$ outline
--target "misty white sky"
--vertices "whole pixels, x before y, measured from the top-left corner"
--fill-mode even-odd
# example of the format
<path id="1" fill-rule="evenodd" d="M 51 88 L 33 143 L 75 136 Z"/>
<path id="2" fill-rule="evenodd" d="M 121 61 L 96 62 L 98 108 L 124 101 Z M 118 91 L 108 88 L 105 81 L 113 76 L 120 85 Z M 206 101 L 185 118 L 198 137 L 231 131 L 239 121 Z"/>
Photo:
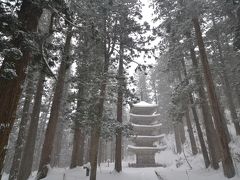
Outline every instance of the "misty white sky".
<path id="1" fill-rule="evenodd" d="M 149 7 L 151 0 L 139 0 L 145 5 L 142 8 L 142 16 L 143 14 L 142 22 L 148 22 L 150 25 L 152 29 L 153 24 L 152 20 L 153 18 L 152 13 L 153 15 L 153 9 L 150 7 Z M 142 53 L 140 57 L 136 59 L 133 59 L 139 63 L 144 64 L 152 64 L 156 61 L 155 60 L 153 57 L 149 59 L 148 57 L 144 58 L 144 53 Z M 130 76 L 134 75 L 134 71 L 137 66 L 137 64 L 135 63 L 131 63 L 131 67 L 132 66 L 129 70 L 129 74 Z M 157 40 L 156 42 L 152 42 L 152 45 L 150 45 L 151 47 L 157 44 Z M 151 32 L 148 33 L 151 34 Z M 146 61 L 146 63 L 143 62 Z"/>

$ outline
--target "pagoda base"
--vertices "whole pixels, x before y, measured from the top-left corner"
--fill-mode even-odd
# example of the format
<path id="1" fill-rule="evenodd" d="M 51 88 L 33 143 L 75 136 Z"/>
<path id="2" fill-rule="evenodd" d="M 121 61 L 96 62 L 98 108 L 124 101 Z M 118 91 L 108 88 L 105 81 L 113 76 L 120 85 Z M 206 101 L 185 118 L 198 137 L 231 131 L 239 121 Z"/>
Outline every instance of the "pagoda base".
<path id="1" fill-rule="evenodd" d="M 164 164 L 143 164 L 129 163 L 128 165 L 129 167 L 138 168 L 155 167 L 166 167 L 166 165 Z"/>
<path id="2" fill-rule="evenodd" d="M 141 151 L 143 152 L 137 152 L 136 155 L 136 164 L 139 165 L 137 164 L 141 165 L 148 164 L 152 165 L 153 163 L 153 165 L 156 164 L 155 161 L 155 152 Z"/>

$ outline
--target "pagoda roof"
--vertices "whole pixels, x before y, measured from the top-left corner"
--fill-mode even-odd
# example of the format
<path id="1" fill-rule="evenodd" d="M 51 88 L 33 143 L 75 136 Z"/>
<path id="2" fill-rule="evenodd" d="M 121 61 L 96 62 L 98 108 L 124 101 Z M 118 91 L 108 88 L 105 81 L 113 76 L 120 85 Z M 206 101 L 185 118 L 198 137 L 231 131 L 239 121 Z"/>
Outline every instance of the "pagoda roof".
<path id="1" fill-rule="evenodd" d="M 130 113 L 130 116 L 135 117 L 141 117 L 145 118 L 158 117 L 161 115 L 159 114 L 146 115 L 138 114 Z"/>
<path id="2" fill-rule="evenodd" d="M 129 138 L 130 140 L 138 145 L 143 144 L 151 144 L 158 141 L 162 141 L 160 140 L 163 139 L 165 135 L 166 134 L 162 134 L 160 135 L 153 135 L 149 136 L 143 135 L 138 135 L 132 136 Z"/>
<path id="3" fill-rule="evenodd" d="M 149 136 L 139 135 L 131 136 L 130 138 L 136 139 L 134 138 L 139 139 L 150 139 L 148 140 L 153 139 L 157 139 L 162 138 L 166 135 L 165 134 L 161 134 L 159 135 Z"/>
<path id="4" fill-rule="evenodd" d="M 139 146 L 128 145 L 128 150 L 130 150 L 136 152 L 144 152 L 142 151 L 146 152 L 146 151 L 150 153 L 155 152 L 161 151 L 166 149 L 167 147 L 166 145 L 157 147 L 153 147 Z"/>
<path id="5" fill-rule="evenodd" d="M 156 104 L 151 104 L 144 101 L 140 101 L 140 102 L 132 105 L 135 107 L 141 107 L 139 108 L 146 107 L 158 107 L 158 105 Z"/>
<path id="6" fill-rule="evenodd" d="M 135 124 L 148 125 L 153 124 L 157 124 L 160 122 L 158 122 L 160 118 L 159 114 L 149 115 L 141 115 L 130 113 L 130 122 L 131 122 Z"/>
<path id="7" fill-rule="evenodd" d="M 135 127 L 139 128 L 137 127 L 142 128 L 153 128 L 162 126 L 162 123 L 151 125 L 143 125 L 131 123 L 133 124 L 130 124 L 134 127 Z"/>
<path id="8" fill-rule="evenodd" d="M 158 106 L 157 104 L 150 104 L 146 102 L 142 101 L 140 102 L 132 105 L 134 106 L 131 108 L 131 112 L 134 114 L 145 115 L 150 115 L 154 114 L 157 110 Z"/>

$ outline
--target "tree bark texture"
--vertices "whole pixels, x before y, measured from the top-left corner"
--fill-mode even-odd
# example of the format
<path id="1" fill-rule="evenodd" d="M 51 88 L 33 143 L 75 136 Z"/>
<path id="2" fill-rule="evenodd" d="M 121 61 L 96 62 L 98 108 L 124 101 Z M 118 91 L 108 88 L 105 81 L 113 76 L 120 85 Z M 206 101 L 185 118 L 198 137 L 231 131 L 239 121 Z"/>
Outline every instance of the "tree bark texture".
<path id="1" fill-rule="evenodd" d="M 190 136 L 190 141 L 192 149 L 192 151 L 193 155 L 197 154 L 197 148 L 195 138 L 193 132 L 192 126 L 189 113 L 189 108 L 186 106 L 185 105 L 186 113 L 185 111 L 186 123 L 188 128 L 189 138 Z M 197 112 L 195 106 L 193 104 L 193 98 L 191 93 L 189 93 L 189 97 L 190 103 L 194 116 L 194 118 L 197 118 L 198 120 Z M 183 69 L 183 73 L 185 77 L 186 79 L 187 77 L 187 72 L 185 63 L 183 58 L 182 57 L 181 61 Z M 189 85 L 189 81 L 187 78 L 186 81 L 187 85 Z"/>
<path id="2" fill-rule="evenodd" d="M 207 99 L 204 88 L 204 84 L 201 76 L 199 72 L 198 73 L 199 68 L 198 67 L 198 63 L 194 49 L 193 45 L 191 45 L 190 49 L 190 53 L 192 61 L 193 67 L 195 70 L 196 71 L 195 80 L 198 84 L 198 94 L 200 98 L 201 102 L 200 101 L 200 106 L 202 114 L 205 127 L 209 151 L 211 158 L 211 165 L 214 169 L 218 169 L 219 166 L 218 163 L 219 160 L 221 155 L 220 142 L 218 137 L 217 136 L 216 130 L 213 123 L 212 116 L 210 112 L 210 108 L 208 104 Z"/>
<path id="3" fill-rule="evenodd" d="M 53 152 L 52 150 L 51 166 L 54 167 L 59 167 L 60 163 L 62 144 L 64 127 L 66 123 L 65 119 L 66 117 L 66 110 L 68 107 L 68 102 L 67 102 L 69 91 L 69 83 L 70 71 L 68 71 L 65 78 L 63 93 L 63 100 L 61 101 L 61 105 L 59 114 L 59 118 L 57 126 L 56 133 L 54 141 Z"/>
<path id="4" fill-rule="evenodd" d="M 100 139 L 99 144 L 98 157 L 98 164 L 99 168 L 100 166 L 103 161 L 103 147 L 104 149 L 102 139 Z"/>
<path id="5" fill-rule="evenodd" d="M 186 113 L 185 111 L 186 122 L 188 130 L 190 140 L 192 152 L 193 155 L 196 155 L 198 152 L 196 143 L 194 135 L 191 121 L 189 113 L 189 109 L 187 107 Z"/>
<path id="6" fill-rule="evenodd" d="M 123 44 L 121 41 L 120 48 L 119 60 L 118 77 L 118 88 L 117 107 L 117 120 L 121 125 L 122 123 L 123 119 L 123 98 L 124 80 L 124 70 L 123 61 L 124 49 Z M 116 129 L 116 140 L 115 159 L 115 169 L 117 172 L 121 172 L 122 170 L 122 130 L 120 129 Z"/>
<path id="7" fill-rule="evenodd" d="M 215 30 L 217 46 L 219 53 L 219 59 L 223 68 L 222 73 L 223 78 L 221 78 L 223 82 L 224 88 L 223 88 L 225 96 L 226 96 L 227 102 L 230 112 L 232 121 L 234 125 L 235 129 L 237 135 L 240 135 L 240 126 L 239 122 L 235 105 L 233 100 L 232 89 L 232 88 L 229 81 L 227 72 L 225 62 L 224 55 L 223 57 L 222 44 L 221 46 L 219 31 L 215 28 Z M 216 26 L 214 17 L 212 17 L 213 25 L 214 27 Z"/>
<path id="8" fill-rule="evenodd" d="M 11 130 L 15 119 L 15 115 L 17 106 L 22 90 L 22 85 L 25 79 L 26 75 L 26 70 L 28 65 L 32 58 L 31 50 L 27 48 L 28 49 L 22 49 L 22 57 L 17 60 L 13 58 L 5 58 L 1 67 L 0 72 L 0 131 L 0 178 L 1 180 L 4 159 L 7 147 L 8 140 L 9 136 Z M 19 13 L 18 19 L 22 24 L 24 31 L 27 33 L 37 32 L 38 22 L 42 12 L 41 8 L 31 1 L 27 0 L 23 0 Z M 12 64 L 17 76 L 9 79 L 5 77 L 6 70 L 10 64 Z M 21 48 L 21 40 L 16 37 L 15 44 L 14 44 L 16 48 Z"/>
<path id="9" fill-rule="evenodd" d="M 173 124 L 175 137 L 176 151 L 178 154 L 182 153 L 182 146 L 180 134 L 179 129 L 179 124 L 180 123 L 176 122 Z"/>
<path id="10" fill-rule="evenodd" d="M 82 124 L 85 112 L 84 105 L 85 107 L 85 97 L 87 94 L 86 87 L 82 84 L 87 83 L 88 79 L 88 73 L 89 75 L 87 64 L 88 57 L 87 55 L 88 53 L 84 48 L 83 53 L 83 57 L 81 65 L 78 66 L 78 71 L 79 75 L 78 80 L 82 82 L 78 84 L 78 86 L 77 105 L 75 121 L 74 128 L 74 132 L 73 147 L 70 168 L 74 168 L 77 166 L 81 166 L 83 165 L 84 147 L 85 133 L 83 130 L 83 126 Z M 86 38 L 84 43 L 85 47 L 88 47 L 88 39 Z"/>
<path id="11" fill-rule="evenodd" d="M 107 53 L 106 43 L 104 43 L 104 62 L 103 77 L 100 88 L 100 93 L 98 102 L 96 106 L 97 110 L 97 117 L 98 117 L 96 125 L 93 128 L 92 126 L 91 135 L 91 148 L 90 159 L 91 167 L 90 180 L 96 180 L 97 161 L 98 152 L 99 142 L 101 130 L 101 126 L 103 115 L 104 108 L 104 104 L 106 93 L 107 77 L 109 66 L 109 57 L 110 59 L 108 52 Z"/>
<path id="12" fill-rule="evenodd" d="M 194 27 L 199 50 L 204 73 L 204 75 L 206 82 L 209 99 L 210 102 L 215 124 L 217 131 L 218 136 L 220 139 L 222 151 L 222 160 L 224 175 L 229 178 L 235 176 L 235 171 L 229 147 L 226 133 L 224 129 L 223 121 L 223 117 L 221 113 L 219 102 L 217 98 L 211 72 L 210 69 L 204 44 L 201 31 L 199 22 L 198 17 L 193 17 L 192 20 Z"/>
<path id="13" fill-rule="evenodd" d="M 18 136 L 15 145 L 15 150 L 13 158 L 12 164 L 9 175 L 9 180 L 14 180 L 18 177 L 17 176 L 19 169 L 21 158 L 26 136 L 27 128 L 27 124 L 30 118 L 29 119 L 31 101 L 32 101 L 34 90 L 34 74 L 32 69 L 31 68 L 28 72 L 27 82 L 25 99 L 22 112 L 21 123 L 20 121 Z"/>
<path id="14" fill-rule="evenodd" d="M 186 140 L 185 131 L 184 123 L 183 118 L 181 118 L 178 123 L 178 129 L 182 145 L 183 144 L 184 144 Z M 178 68 L 177 71 L 177 76 L 179 80 L 179 82 L 180 82 L 184 81 L 182 80 L 182 76 L 180 68 Z M 184 101 L 182 98 L 181 102 L 182 104 L 180 105 L 184 106 Z"/>
<path id="15" fill-rule="evenodd" d="M 84 142 L 84 134 L 81 129 L 80 127 L 75 127 L 74 132 L 73 147 L 71 161 L 70 168 L 74 168 L 78 166 L 82 166 L 83 164 L 83 153 L 84 153 L 83 151 L 84 147 L 80 145 L 84 145 L 85 144 L 81 142 Z"/>
<path id="16" fill-rule="evenodd" d="M 56 131 L 57 123 L 58 123 L 60 107 L 62 99 L 64 84 L 66 73 L 70 63 L 70 58 L 69 56 L 71 44 L 72 34 L 72 29 L 71 25 L 69 25 L 67 33 L 66 40 L 64 48 L 62 62 L 61 62 L 57 80 L 56 85 L 55 91 L 52 104 L 50 116 L 48 124 L 45 135 L 45 138 L 42 150 L 41 158 L 38 171 L 38 175 L 37 179 L 41 179 L 47 176 L 48 169 L 47 165 L 50 163 L 51 159 L 51 154 L 52 152 L 54 139 Z"/>
<path id="17" fill-rule="evenodd" d="M 35 165 L 33 165 L 33 169 L 34 171 L 38 169 L 40 161 L 41 155 L 41 151 L 45 136 L 45 132 L 46 128 L 45 128 L 47 124 L 48 118 L 47 118 L 49 114 L 52 102 L 54 90 L 54 86 L 51 90 L 51 93 L 48 99 L 47 108 L 43 113 L 42 117 L 40 118 L 41 120 L 38 127 L 37 138 L 35 139 L 37 139 L 35 147 L 35 149 L 34 153 L 35 159 L 34 161 Z"/>
<path id="18" fill-rule="evenodd" d="M 43 93 L 45 77 L 45 72 L 42 70 L 39 77 L 37 87 L 36 93 L 34 99 L 34 104 L 31 116 L 31 120 L 29 125 L 29 129 L 27 134 L 26 141 L 23 152 L 20 165 L 19 172 L 17 179 L 18 180 L 26 180 L 29 176 L 31 174 L 32 166 L 33 162 L 34 150 L 36 139 L 38 126 L 40 110 L 42 97 Z"/>

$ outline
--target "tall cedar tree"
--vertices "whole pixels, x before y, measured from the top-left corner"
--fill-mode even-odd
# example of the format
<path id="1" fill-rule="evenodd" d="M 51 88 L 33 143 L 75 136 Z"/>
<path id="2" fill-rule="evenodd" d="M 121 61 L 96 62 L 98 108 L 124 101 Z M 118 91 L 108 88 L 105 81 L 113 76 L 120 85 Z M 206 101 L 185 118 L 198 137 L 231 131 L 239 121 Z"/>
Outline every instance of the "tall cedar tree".
<path id="1" fill-rule="evenodd" d="M 47 176 L 48 169 L 47 165 L 50 164 L 51 159 L 51 155 L 53 148 L 53 144 L 58 121 L 59 117 L 59 113 L 61 104 L 64 85 L 64 82 L 67 70 L 69 68 L 71 59 L 70 58 L 71 41 L 73 33 L 72 29 L 72 25 L 68 25 L 67 33 L 66 36 L 66 40 L 63 52 L 63 57 L 60 66 L 54 95 L 51 110 L 50 116 L 46 132 L 43 146 L 42 151 L 41 158 L 38 171 L 37 179 L 41 179 Z"/>
<path id="2" fill-rule="evenodd" d="M 15 150 L 13 158 L 12 164 L 9 175 L 9 180 L 14 180 L 18 177 L 17 176 L 19 169 L 21 159 L 24 145 L 25 144 L 25 140 L 27 129 L 27 124 L 30 118 L 29 119 L 30 111 L 30 107 L 32 100 L 34 92 L 34 78 L 33 67 L 30 67 L 30 70 L 28 71 L 27 80 L 25 100 L 24 102 L 21 120 L 19 128 L 18 137 L 15 144 Z"/>
<path id="3" fill-rule="evenodd" d="M 24 149 L 20 164 L 19 171 L 17 178 L 19 180 L 23 180 L 28 178 L 31 173 L 32 169 L 34 152 L 37 135 L 37 131 L 38 127 L 39 119 L 41 104 L 44 88 L 44 84 L 46 75 L 46 69 L 47 69 L 45 64 L 40 65 L 40 73 L 38 78 L 37 87 L 36 93 L 34 99 L 34 103 L 32 112 L 31 116 L 31 120 L 29 125 L 29 129 L 27 133 L 26 142 L 24 146 Z M 43 44 L 53 33 L 53 23 L 55 15 L 52 13 L 50 16 L 50 18 L 48 26 L 48 31 L 45 36 L 45 37 L 41 40 Z"/>
<path id="4" fill-rule="evenodd" d="M 122 41 L 123 41 L 122 34 L 120 36 L 120 44 L 119 59 L 118 78 L 118 88 L 117 107 L 117 121 L 120 123 L 122 123 L 123 119 L 123 97 L 124 79 L 124 68 L 123 64 L 124 56 L 124 45 Z M 121 129 L 117 129 L 116 132 L 116 139 L 115 158 L 115 169 L 117 172 L 121 172 L 122 170 L 122 131 Z M 122 24 L 120 21 L 121 25 L 119 26 L 122 26 Z"/>
<path id="5" fill-rule="evenodd" d="M 0 142 L 0 178 L 1 180 L 4 159 L 7 148 L 8 138 L 14 122 L 17 105 L 22 91 L 22 85 L 25 79 L 26 75 L 26 70 L 29 63 L 33 58 L 31 49 L 29 48 L 23 47 L 24 42 L 25 38 L 18 34 L 18 35 L 14 36 L 13 39 L 14 48 L 20 48 L 22 53 L 21 59 L 15 58 L 13 56 L 5 57 L 5 58 L 1 67 L 0 72 L 0 122 L 1 126 L 0 137 L 1 137 Z M 23 34 L 24 33 L 28 34 L 37 32 L 37 30 L 39 19 L 42 13 L 42 9 L 39 4 L 39 2 L 35 2 L 28 0 L 23 0 L 20 10 L 18 13 L 18 20 L 22 25 Z M 17 76 L 7 79 L 5 76 L 6 70 L 10 67 L 8 66 L 13 66 L 13 71 L 15 71 Z"/>
<path id="6" fill-rule="evenodd" d="M 31 173 L 33 161 L 34 150 L 36 139 L 38 126 L 40 110 L 42 97 L 43 93 L 45 77 L 45 73 L 43 69 L 40 73 L 37 85 L 37 89 L 36 92 L 34 99 L 34 103 L 32 112 L 31 116 L 31 120 L 29 126 L 29 128 L 26 139 L 19 169 L 19 174 L 18 172 L 17 180 L 24 180 L 28 178 Z"/>
<path id="7" fill-rule="evenodd" d="M 204 88 L 203 80 L 199 71 L 198 62 L 194 48 L 192 41 L 191 35 L 188 31 L 186 34 L 188 39 L 189 39 L 190 45 L 189 49 L 193 67 L 196 73 L 194 77 L 195 78 L 195 82 L 199 84 L 197 91 L 201 101 L 200 106 L 203 118 L 206 131 L 207 140 L 209 149 L 209 151 L 211 158 L 211 165 L 214 169 L 218 169 L 219 165 L 218 166 L 219 152 L 219 140 L 217 136 L 216 132 L 212 119 Z"/>
<path id="8" fill-rule="evenodd" d="M 86 96 L 86 86 L 83 85 L 83 83 L 87 83 L 87 72 L 85 72 L 87 69 L 86 65 L 87 57 L 87 52 L 84 51 L 83 54 L 84 58 L 83 56 L 82 64 L 78 66 L 82 66 L 80 67 L 78 67 L 79 77 L 79 81 L 78 87 L 77 104 L 76 115 L 74 121 L 74 130 L 73 147 L 71 161 L 70 168 L 74 168 L 77 166 L 82 166 L 83 164 L 84 136 L 84 132 L 81 123 L 83 121 L 84 115 L 84 107 L 83 109 L 84 103 L 84 96 Z M 86 48 L 88 43 L 86 41 Z"/>
<path id="9" fill-rule="evenodd" d="M 218 99 L 216 94 L 214 85 L 211 72 L 210 69 L 206 52 L 205 47 L 202 36 L 202 34 L 199 22 L 198 17 L 194 16 L 192 20 L 194 27 L 197 41 L 200 54 L 200 56 L 203 68 L 205 80 L 206 81 L 208 94 L 209 99 L 213 113 L 214 120 L 216 127 L 218 135 L 220 139 L 222 150 L 222 163 L 223 167 L 224 175 L 229 178 L 235 176 L 235 171 L 234 167 L 233 162 L 228 144 L 228 141 L 223 122 L 224 121 L 222 113 L 220 107 Z"/>
<path id="10" fill-rule="evenodd" d="M 215 32 L 215 36 L 218 52 L 219 56 L 219 60 L 223 68 L 222 70 L 222 74 L 223 78 L 222 79 L 224 88 L 223 89 L 226 96 L 228 106 L 229 106 L 230 113 L 235 129 L 237 135 L 240 135 L 240 126 L 237 113 L 236 108 L 234 104 L 232 90 L 232 88 L 230 84 L 228 74 L 226 69 L 226 65 L 223 52 L 222 45 L 220 41 L 220 37 L 221 38 L 219 30 L 216 27 L 215 17 L 212 14 L 212 19 L 213 27 Z"/>

